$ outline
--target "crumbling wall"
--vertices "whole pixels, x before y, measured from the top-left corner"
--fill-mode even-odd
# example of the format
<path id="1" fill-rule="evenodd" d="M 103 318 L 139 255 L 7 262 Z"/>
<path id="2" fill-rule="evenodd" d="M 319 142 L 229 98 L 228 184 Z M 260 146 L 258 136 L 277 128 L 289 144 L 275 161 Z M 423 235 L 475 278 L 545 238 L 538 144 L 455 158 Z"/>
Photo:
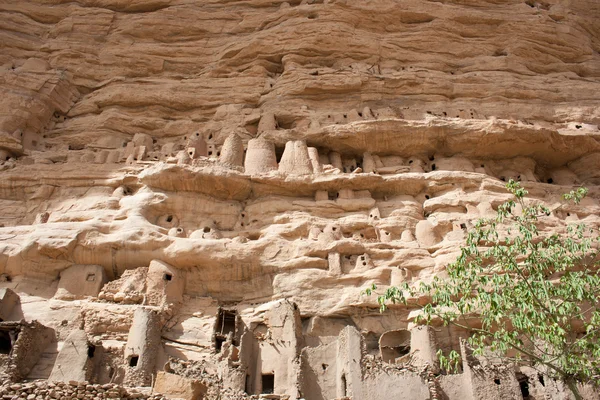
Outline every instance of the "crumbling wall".
<path id="1" fill-rule="evenodd" d="M 53 339 L 55 334 L 54 330 L 41 324 L 37 321 L 27 322 L 1 322 L 0 327 L 3 343 L 8 338 L 10 342 L 9 354 L 4 358 L 0 373 L 6 376 L 10 381 L 18 381 L 26 377 L 39 360 L 40 356 Z"/>

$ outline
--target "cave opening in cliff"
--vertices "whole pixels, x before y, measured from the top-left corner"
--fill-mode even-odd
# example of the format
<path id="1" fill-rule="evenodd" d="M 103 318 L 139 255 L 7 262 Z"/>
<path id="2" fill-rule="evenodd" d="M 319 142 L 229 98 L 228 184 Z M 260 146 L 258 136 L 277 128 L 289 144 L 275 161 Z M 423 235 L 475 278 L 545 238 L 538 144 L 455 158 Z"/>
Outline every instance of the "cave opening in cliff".
<path id="1" fill-rule="evenodd" d="M 262 377 L 262 389 L 261 393 L 264 394 L 273 394 L 274 392 L 274 385 L 275 381 L 274 378 L 274 374 L 263 374 Z"/>
<path id="2" fill-rule="evenodd" d="M 7 331 L 0 331 L 0 354 L 10 354 L 10 352 L 12 348 L 12 344 L 9 332 Z"/>

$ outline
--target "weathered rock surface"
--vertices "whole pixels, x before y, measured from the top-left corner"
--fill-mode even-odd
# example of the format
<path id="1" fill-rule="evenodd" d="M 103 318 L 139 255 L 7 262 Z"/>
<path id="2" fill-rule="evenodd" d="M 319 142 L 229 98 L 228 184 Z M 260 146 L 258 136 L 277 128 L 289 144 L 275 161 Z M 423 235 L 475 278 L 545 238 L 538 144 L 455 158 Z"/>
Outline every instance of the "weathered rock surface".
<path id="1" fill-rule="evenodd" d="M 0 364 L 21 370 L 35 362 L 25 378 L 7 372 L 9 379 L 65 379 L 67 383 L 0 387 L 3 397 L 151 398 L 150 391 L 128 391 L 117 385 L 150 386 L 160 370 L 160 386 L 188 397 L 237 398 L 271 392 L 284 398 L 328 399 L 431 398 L 474 399 L 519 398 L 525 381 L 532 399 L 569 397 L 562 384 L 538 378 L 535 371 L 465 364 L 463 374 L 438 377 L 431 353 L 437 348 L 463 350 L 458 330 L 414 331 L 410 310 L 398 308 L 381 315 L 374 299 L 360 294 L 371 283 L 382 286 L 430 279 L 456 257 L 466 230 L 508 198 L 503 182 L 511 178 L 522 181 L 534 198 L 554 210 L 542 223 L 547 232 L 561 232 L 571 220 L 598 226 L 600 183 L 600 4 L 595 0 L 448 0 L 438 1 L 346 0 L 240 1 L 124 0 L 36 1 L 2 0 L 0 8 L 0 266 Z M 54 332 L 45 349 L 28 358 L 10 335 L 30 328 L 19 320 L 36 321 Z M 590 196 L 578 206 L 566 206 L 559 195 L 582 183 L 590 189 Z M 189 390 L 171 390 L 168 374 L 177 374 Z M 69 384 L 67 376 L 87 379 L 95 385 Z"/>

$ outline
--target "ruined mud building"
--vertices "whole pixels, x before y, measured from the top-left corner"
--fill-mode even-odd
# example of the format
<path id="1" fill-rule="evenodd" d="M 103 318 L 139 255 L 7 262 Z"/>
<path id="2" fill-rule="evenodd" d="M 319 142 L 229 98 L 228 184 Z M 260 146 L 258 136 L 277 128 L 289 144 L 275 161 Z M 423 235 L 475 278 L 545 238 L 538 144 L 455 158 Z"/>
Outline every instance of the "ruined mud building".
<path id="1" fill-rule="evenodd" d="M 598 225 L 600 89 L 600 8 L 596 0 L 495 1 L 337 0 L 206 2 L 171 0 L 81 0 L 77 2 L 3 0 L 0 4 L 0 224 L 0 391 L 7 396 L 90 396 L 98 398 L 150 397 L 152 391 L 173 398 L 199 399 L 248 397 L 324 399 L 568 399 L 564 385 L 528 367 L 513 368 L 472 358 L 462 343 L 465 333 L 452 328 L 415 326 L 412 310 L 398 307 L 380 315 L 375 299 L 359 295 L 362 289 L 375 282 L 379 287 L 430 279 L 455 258 L 468 230 L 477 218 L 494 215 L 496 207 L 508 198 L 503 182 L 511 178 L 521 181 L 534 198 L 554 210 L 541 229 L 560 233 L 571 220 Z M 435 354 L 438 349 L 461 351 L 464 366 L 458 375 L 439 374 Z M 559 195 L 583 183 L 591 194 L 578 206 L 564 206 Z M 590 400 L 599 397 L 589 388 L 582 389 Z"/>

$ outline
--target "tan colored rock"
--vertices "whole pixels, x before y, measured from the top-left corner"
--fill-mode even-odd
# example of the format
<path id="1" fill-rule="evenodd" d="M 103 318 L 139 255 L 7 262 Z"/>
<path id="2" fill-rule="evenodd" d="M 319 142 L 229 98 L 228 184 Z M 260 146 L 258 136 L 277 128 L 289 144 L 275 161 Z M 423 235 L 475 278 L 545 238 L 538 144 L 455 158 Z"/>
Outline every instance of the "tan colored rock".
<path id="1" fill-rule="evenodd" d="M 163 395 L 170 399 L 199 400 L 203 398 L 207 390 L 206 386 L 198 380 L 189 379 L 178 375 L 161 371 L 157 373 L 155 384 L 154 383 L 153 392 Z"/>

